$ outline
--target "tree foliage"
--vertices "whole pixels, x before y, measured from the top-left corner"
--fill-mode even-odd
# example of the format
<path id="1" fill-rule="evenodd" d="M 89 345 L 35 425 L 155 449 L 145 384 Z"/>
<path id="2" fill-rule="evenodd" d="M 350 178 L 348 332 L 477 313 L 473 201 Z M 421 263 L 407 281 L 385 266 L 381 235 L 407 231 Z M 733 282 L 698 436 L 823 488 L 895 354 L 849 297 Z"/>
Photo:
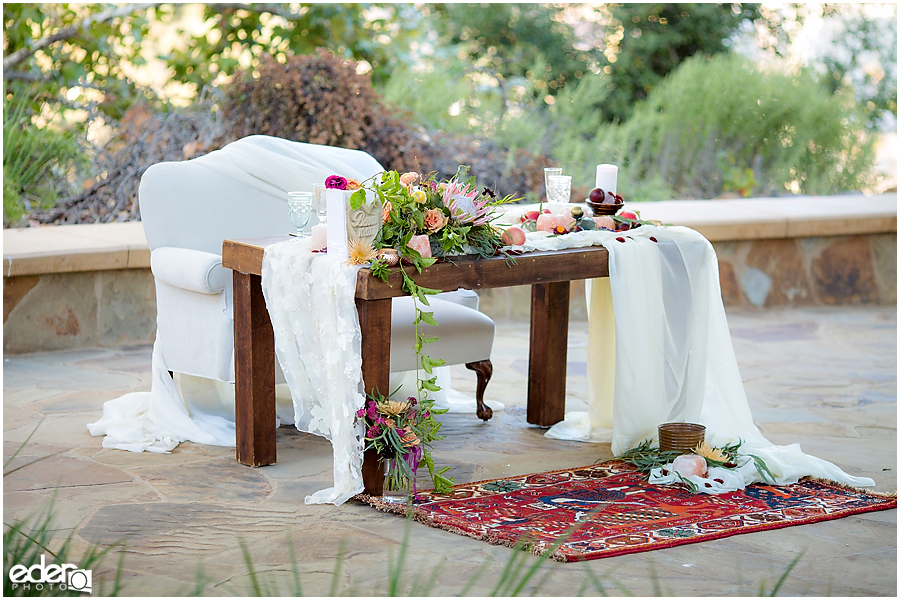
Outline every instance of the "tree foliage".
<path id="1" fill-rule="evenodd" d="M 568 83 L 576 80 L 593 69 L 600 55 L 595 48 L 581 49 L 577 47 L 574 29 L 561 18 L 565 6 L 536 4 L 437 4 L 423 8 L 437 32 L 437 45 L 454 49 L 451 60 L 462 60 L 467 64 L 484 71 L 504 82 L 518 77 L 534 81 L 536 92 L 555 94 Z M 540 70 L 533 69 L 536 64 L 542 65 Z"/>
<path id="2" fill-rule="evenodd" d="M 758 5 L 681 3 L 667 3 L 647 4 L 614 4 L 610 10 L 611 18 L 606 27 L 606 35 L 609 45 L 605 52 L 604 71 L 610 76 L 612 91 L 604 106 L 611 120 L 625 121 L 632 113 L 637 102 L 645 99 L 660 81 L 686 59 L 697 54 L 708 56 L 729 50 L 730 40 L 744 23 L 757 17 Z"/>

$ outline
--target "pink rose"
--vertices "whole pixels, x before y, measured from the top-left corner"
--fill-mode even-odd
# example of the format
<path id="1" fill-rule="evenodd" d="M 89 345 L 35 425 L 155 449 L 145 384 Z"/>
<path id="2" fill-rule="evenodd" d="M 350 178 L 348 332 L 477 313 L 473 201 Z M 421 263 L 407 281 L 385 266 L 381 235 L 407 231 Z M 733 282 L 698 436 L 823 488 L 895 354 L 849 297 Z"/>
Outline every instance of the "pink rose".
<path id="1" fill-rule="evenodd" d="M 424 216 L 424 221 L 425 227 L 429 234 L 435 233 L 439 231 L 448 223 L 449 219 L 440 209 L 433 208 L 427 211 Z"/>
<path id="2" fill-rule="evenodd" d="M 422 257 L 430 257 L 432 256 L 430 244 L 428 235 L 421 235 L 413 236 L 407 245 L 410 248 L 417 251 Z"/>

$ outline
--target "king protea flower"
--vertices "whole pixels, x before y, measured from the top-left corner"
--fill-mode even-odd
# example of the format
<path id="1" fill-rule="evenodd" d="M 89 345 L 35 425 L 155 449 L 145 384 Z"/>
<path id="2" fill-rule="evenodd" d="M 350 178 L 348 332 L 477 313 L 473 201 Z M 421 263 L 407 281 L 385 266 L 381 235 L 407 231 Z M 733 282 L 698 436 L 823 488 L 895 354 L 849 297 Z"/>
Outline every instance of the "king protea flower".
<path id="1" fill-rule="evenodd" d="M 461 184 L 452 180 L 445 188 L 442 198 L 443 205 L 448 208 L 454 221 L 464 224 L 481 225 L 490 222 L 490 208 L 485 200 L 477 200 L 478 194 L 477 190 L 465 184 Z"/>
<path id="2" fill-rule="evenodd" d="M 705 441 L 699 444 L 693 450 L 694 453 L 704 458 L 723 463 L 728 461 L 729 457 L 721 450 L 717 448 L 713 448 L 707 445 Z"/>

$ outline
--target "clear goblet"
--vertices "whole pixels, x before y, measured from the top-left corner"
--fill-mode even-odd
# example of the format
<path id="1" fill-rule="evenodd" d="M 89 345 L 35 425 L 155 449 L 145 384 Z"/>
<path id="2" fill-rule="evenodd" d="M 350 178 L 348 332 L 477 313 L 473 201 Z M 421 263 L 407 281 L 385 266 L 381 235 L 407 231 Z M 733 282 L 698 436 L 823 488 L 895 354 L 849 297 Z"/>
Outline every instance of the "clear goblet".
<path id="1" fill-rule="evenodd" d="M 314 187 L 315 207 L 319 222 L 319 224 L 326 225 L 327 223 L 327 203 L 325 191 L 326 189 L 324 183 L 315 183 Z"/>
<path id="2" fill-rule="evenodd" d="M 313 192 L 289 192 L 288 197 L 288 204 L 290 220 L 296 229 L 296 233 L 290 234 L 302 238 L 307 237 L 303 230 L 309 222 L 314 211 L 313 196 Z"/>

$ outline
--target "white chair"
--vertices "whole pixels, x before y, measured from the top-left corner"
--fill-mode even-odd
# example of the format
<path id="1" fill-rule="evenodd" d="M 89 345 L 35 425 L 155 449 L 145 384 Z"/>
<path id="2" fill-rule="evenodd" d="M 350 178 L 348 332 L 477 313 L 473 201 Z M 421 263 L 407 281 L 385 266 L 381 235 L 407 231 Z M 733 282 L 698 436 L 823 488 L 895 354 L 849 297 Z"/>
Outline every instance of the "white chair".
<path id="1" fill-rule="evenodd" d="M 204 410 L 202 393 L 187 394 L 184 390 L 198 390 L 197 377 L 213 382 L 215 394 L 233 407 L 234 344 L 231 271 L 221 267 L 222 240 L 279 235 L 293 231 L 286 208 L 287 191 L 312 191 L 313 184 L 334 173 L 363 180 L 384 170 L 378 162 L 364 152 L 290 141 L 266 136 L 249 136 L 192 161 L 156 163 L 145 172 L 139 188 L 140 212 L 151 253 L 151 267 L 156 286 L 158 341 L 166 369 L 184 377 L 175 377 L 190 410 Z M 440 340 L 426 348 L 431 357 L 444 359 L 448 365 L 463 364 L 477 373 L 477 415 L 487 421 L 492 411 L 483 404 L 484 390 L 491 376 L 490 355 L 494 331 L 494 321 L 477 310 L 477 294 L 462 289 L 430 300 L 439 326 L 426 335 L 437 335 Z M 412 298 L 395 298 L 392 313 L 391 373 L 415 370 Z M 281 419 L 292 420 L 282 403 L 278 411 Z M 284 383 L 284 377 L 276 362 L 276 382 Z"/>

